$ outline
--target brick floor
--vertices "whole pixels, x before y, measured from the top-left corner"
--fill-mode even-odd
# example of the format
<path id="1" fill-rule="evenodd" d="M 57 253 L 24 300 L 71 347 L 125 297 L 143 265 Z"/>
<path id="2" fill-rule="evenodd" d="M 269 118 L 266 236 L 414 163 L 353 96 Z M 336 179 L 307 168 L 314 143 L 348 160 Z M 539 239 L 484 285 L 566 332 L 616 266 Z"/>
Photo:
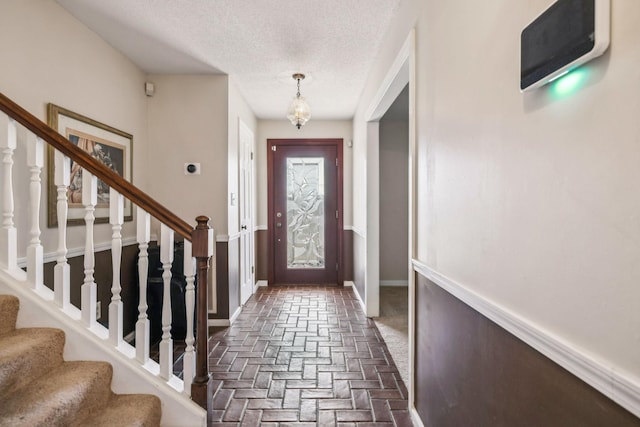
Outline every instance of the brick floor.
<path id="1" fill-rule="evenodd" d="M 407 390 L 373 321 L 366 318 L 351 288 L 311 286 L 283 286 L 262 288 L 249 300 L 236 321 L 232 326 L 211 336 L 209 343 L 210 352 L 209 357 L 214 389 L 212 409 L 209 415 L 209 426 L 251 426 L 274 427 L 296 426 L 347 427 L 412 427 L 407 407 Z"/>

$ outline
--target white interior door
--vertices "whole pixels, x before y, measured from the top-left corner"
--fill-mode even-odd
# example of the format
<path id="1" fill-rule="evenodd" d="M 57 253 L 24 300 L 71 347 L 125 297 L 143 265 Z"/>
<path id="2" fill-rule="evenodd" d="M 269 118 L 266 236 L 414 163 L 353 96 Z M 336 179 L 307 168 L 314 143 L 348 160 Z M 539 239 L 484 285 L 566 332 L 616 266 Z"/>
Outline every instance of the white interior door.
<path id="1" fill-rule="evenodd" d="M 251 130 L 241 121 L 239 121 L 239 175 L 239 197 L 240 229 L 240 278 L 241 288 L 240 292 L 241 304 L 245 304 L 253 293 L 255 281 L 254 276 L 254 242 L 253 199 L 253 158 L 254 136 Z"/>

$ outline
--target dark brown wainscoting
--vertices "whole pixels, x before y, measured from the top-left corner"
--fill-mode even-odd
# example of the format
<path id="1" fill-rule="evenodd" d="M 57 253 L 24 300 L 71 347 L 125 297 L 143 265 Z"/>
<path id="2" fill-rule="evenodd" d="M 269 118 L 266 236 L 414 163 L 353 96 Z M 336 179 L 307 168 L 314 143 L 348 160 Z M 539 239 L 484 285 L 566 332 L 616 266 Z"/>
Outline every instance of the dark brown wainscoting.
<path id="1" fill-rule="evenodd" d="M 137 317 L 138 295 L 137 272 L 137 264 L 138 244 L 123 246 L 121 264 L 121 296 L 123 303 L 123 332 L 125 336 L 134 330 Z M 112 274 L 111 249 L 95 253 L 95 265 L 94 280 L 97 285 L 97 300 L 101 304 L 102 318 L 97 320 L 105 325 L 108 318 L 108 309 L 111 298 Z M 68 262 L 70 266 L 70 301 L 75 307 L 80 308 L 81 302 L 81 287 L 84 281 L 84 255 L 69 258 Z M 56 262 L 44 263 L 43 275 L 45 284 L 53 290 L 54 281 L 54 269 Z"/>
<path id="2" fill-rule="evenodd" d="M 442 427 L 474 426 L 479 427 L 639 427 L 640 420 L 608 398 L 537 351 L 421 275 L 416 274 L 416 351 L 415 406 L 425 426 Z"/>
<path id="3" fill-rule="evenodd" d="M 344 281 L 354 281 L 354 233 L 352 230 L 343 230 L 343 261 Z"/>
<path id="4" fill-rule="evenodd" d="M 256 280 L 268 280 L 269 247 L 269 239 L 268 230 L 257 230 L 255 233 L 255 250 Z"/>
<path id="5" fill-rule="evenodd" d="M 216 288 L 216 296 L 217 306 L 216 313 L 209 313 L 208 318 L 211 319 L 229 319 L 229 247 L 227 242 L 216 242 L 215 258 Z"/>

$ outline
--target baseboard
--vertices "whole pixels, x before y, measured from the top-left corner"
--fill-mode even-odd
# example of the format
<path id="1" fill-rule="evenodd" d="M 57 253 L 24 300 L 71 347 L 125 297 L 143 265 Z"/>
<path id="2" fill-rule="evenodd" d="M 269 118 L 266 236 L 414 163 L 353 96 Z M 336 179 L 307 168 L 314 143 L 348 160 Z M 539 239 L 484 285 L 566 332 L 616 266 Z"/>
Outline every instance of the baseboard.
<path id="1" fill-rule="evenodd" d="M 207 325 L 211 327 L 228 327 L 232 325 L 240 314 L 242 309 L 241 307 L 238 307 L 235 312 L 231 315 L 229 319 L 208 319 Z"/>
<path id="2" fill-rule="evenodd" d="M 258 290 L 259 287 L 267 287 L 268 285 L 268 281 L 266 280 L 258 280 L 255 284 L 253 289 L 254 293 Z"/>
<path id="3" fill-rule="evenodd" d="M 563 339 L 551 333 L 540 328 L 526 319 L 520 317 L 435 271 L 419 261 L 413 260 L 414 270 L 481 314 L 506 330 L 590 385 L 609 398 L 640 418 L 640 379 L 620 371 L 616 366 L 606 365 L 568 343 Z"/>
<path id="4" fill-rule="evenodd" d="M 211 327 L 226 327 L 230 326 L 230 322 L 229 319 L 208 319 L 207 325 Z"/>
<path id="5" fill-rule="evenodd" d="M 230 325 L 232 325 L 240 314 L 242 310 L 241 306 L 240 308 L 239 306 L 230 318 L 229 321 Z"/>
<path id="6" fill-rule="evenodd" d="M 356 295 L 357 300 L 359 301 L 362 308 L 365 313 L 366 313 L 366 306 L 364 302 L 358 292 L 357 288 L 353 282 L 351 282 L 352 284 L 351 286 L 355 295 Z"/>
<path id="7" fill-rule="evenodd" d="M 382 280 L 379 282 L 380 286 L 397 287 L 408 287 L 408 280 Z"/>
<path id="8" fill-rule="evenodd" d="M 344 281 L 343 286 L 346 287 L 355 287 L 353 281 Z"/>
<path id="9" fill-rule="evenodd" d="M 411 405 L 410 410 L 410 414 L 414 427 L 425 427 L 423 422 L 414 405 L 410 404 Z"/>

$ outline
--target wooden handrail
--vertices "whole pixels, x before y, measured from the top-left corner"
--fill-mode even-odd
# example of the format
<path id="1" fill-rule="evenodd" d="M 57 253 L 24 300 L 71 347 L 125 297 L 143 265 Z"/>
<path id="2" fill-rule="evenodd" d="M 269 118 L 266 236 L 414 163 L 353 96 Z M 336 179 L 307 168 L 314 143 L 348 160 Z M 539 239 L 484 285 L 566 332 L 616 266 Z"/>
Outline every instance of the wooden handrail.
<path id="1" fill-rule="evenodd" d="M 4 95 L 0 92 L 0 109 L 37 136 L 74 161 L 138 206 L 186 239 L 191 241 L 193 227 L 148 195 L 120 176 L 104 164 L 95 159 L 91 155 L 75 145 L 46 124 Z"/>

